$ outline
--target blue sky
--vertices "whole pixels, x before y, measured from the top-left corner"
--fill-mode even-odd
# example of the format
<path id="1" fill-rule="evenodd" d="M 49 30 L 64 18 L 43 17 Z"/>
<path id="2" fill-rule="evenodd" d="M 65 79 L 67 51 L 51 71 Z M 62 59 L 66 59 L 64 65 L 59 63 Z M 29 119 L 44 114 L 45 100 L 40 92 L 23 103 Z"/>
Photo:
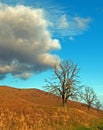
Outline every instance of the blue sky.
<path id="1" fill-rule="evenodd" d="M 103 74 L 103 35 L 103 1 L 101 0 L 48 0 L 48 2 L 44 2 L 43 0 L 35 0 L 37 1 L 31 0 L 19 0 L 13 1 L 15 0 L 0 0 L 0 32 L 0 64 L 0 79 L 1 77 L 0 84 L 3 85 L 7 85 L 22 88 L 30 88 L 36 87 L 40 89 L 45 85 L 44 79 L 52 75 L 50 68 L 51 64 L 58 60 L 71 60 L 75 63 L 80 67 L 80 80 L 82 84 L 87 85 L 93 87 L 98 94 L 103 95 L 103 78 L 102 80 Z"/>

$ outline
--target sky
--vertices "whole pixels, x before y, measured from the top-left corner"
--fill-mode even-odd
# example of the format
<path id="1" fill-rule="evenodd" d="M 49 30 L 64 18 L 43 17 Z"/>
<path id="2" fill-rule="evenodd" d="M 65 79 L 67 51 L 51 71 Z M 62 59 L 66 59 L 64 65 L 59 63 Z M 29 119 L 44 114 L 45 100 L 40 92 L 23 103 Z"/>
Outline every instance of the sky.
<path id="1" fill-rule="evenodd" d="M 50 0 L 46 1 L 42 0 L 0 0 L 0 85 L 6 85 L 15 87 L 20 88 L 33 88 L 44 89 L 41 87 L 45 86 L 45 78 L 52 76 L 52 67 L 54 63 L 63 60 L 71 60 L 80 67 L 80 73 L 79 73 L 81 84 L 86 85 L 92 87 L 102 98 L 103 94 L 103 78 L 102 80 L 103 74 L 103 14 L 103 0 Z"/>

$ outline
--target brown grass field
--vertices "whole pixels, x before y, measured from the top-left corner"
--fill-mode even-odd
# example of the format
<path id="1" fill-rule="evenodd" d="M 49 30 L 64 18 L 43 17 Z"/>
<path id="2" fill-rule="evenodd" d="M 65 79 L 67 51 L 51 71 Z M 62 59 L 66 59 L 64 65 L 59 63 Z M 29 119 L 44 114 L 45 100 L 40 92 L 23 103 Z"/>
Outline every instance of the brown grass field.
<path id="1" fill-rule="evenodd" d="M 87 105 L 78 102 L 72 101 L 68 101 L 67 106 L 63 108 L 62 106 L 61 99 L 54 95 L 37 89 L 18 89 L 6 86 L 0 86 L 0 130 L 103 130 L 103 112 L 102 110 L 96 111 L 98 110 L 91 108 L 88 112 L 86 106 Z"/>

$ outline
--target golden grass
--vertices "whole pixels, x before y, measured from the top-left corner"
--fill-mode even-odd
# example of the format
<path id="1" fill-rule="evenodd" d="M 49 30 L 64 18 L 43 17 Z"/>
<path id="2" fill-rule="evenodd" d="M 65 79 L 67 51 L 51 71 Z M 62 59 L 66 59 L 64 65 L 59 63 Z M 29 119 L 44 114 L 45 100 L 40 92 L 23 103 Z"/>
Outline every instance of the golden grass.
<path id="1" fill-rule="evenodd" d="M 61 130 L 59 129 L 67 130 L 65 129 L 72 130 L 76 128 L 74 127 L 80 126 L 91 127 L 94 123 L 95 126 L 98 125 L 98 121 L 100 120 L 100 117 L 95 117 L 97 116 L 93 115 L 89 112 L 84 112 L 74 108 L 64 108 L 66 109 L 59 107 L 48 107 L 40 106 L 36 106 L 33 108 L 24 108 L 19 111 L 17 110 L 13 110 L 11 111 L 10 109 L 1 107 L 0 110 L 0 130 L 36 130 L 44 130 L 48 128 L 48 130 Z M 101 120 L 103 121 L 102 118 Z M 92 122 L 92 125 L 91 124 Z"/>
<path id="2" fill-rule="evenodd" d="M 53 95 L 49 95 L 45 92 L 38 90 L 21 90 L 5 87 L 1 87 L 0 90 L 0 130 L 76 130 L 77 128 L 78 127 L 83 126 L 87 128 L 95 128 L 92 130 L 96 130 L 96 127 L 99 125 L 103 124 L 103 111 L 99 111 L 99 112 L 94 109 L 90 109 L 90 111 L 87 111 L 86 106 L 83 104 L 71 101 L 68 102 L 67 107 L 64 108 L 60 106 L 61 102 L 57 97 Z"/>

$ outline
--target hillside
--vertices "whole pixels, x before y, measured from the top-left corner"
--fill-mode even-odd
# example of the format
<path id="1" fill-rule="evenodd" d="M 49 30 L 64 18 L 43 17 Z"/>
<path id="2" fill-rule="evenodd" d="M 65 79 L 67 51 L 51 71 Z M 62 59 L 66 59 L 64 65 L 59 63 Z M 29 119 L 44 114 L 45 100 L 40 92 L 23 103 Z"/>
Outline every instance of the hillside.
<path id="1" fill-rule="evenodd" d="M 98 111 L 94 109 L 90 109 L 90 111 L 87 111 L 86 106 L 83 104 L 76 102 L 72 101 L 68 101 L 67 107 L 63 109 L 62 104 L 60 98 L 59 98 L 52 94 L 36 89 L 18 89 L 10 87 L 4 86 L 0 86 L 0 130 L 48 130 L 82 130 L 88 128 L 88 130 L 103 130 L 103 111 Z"/>

